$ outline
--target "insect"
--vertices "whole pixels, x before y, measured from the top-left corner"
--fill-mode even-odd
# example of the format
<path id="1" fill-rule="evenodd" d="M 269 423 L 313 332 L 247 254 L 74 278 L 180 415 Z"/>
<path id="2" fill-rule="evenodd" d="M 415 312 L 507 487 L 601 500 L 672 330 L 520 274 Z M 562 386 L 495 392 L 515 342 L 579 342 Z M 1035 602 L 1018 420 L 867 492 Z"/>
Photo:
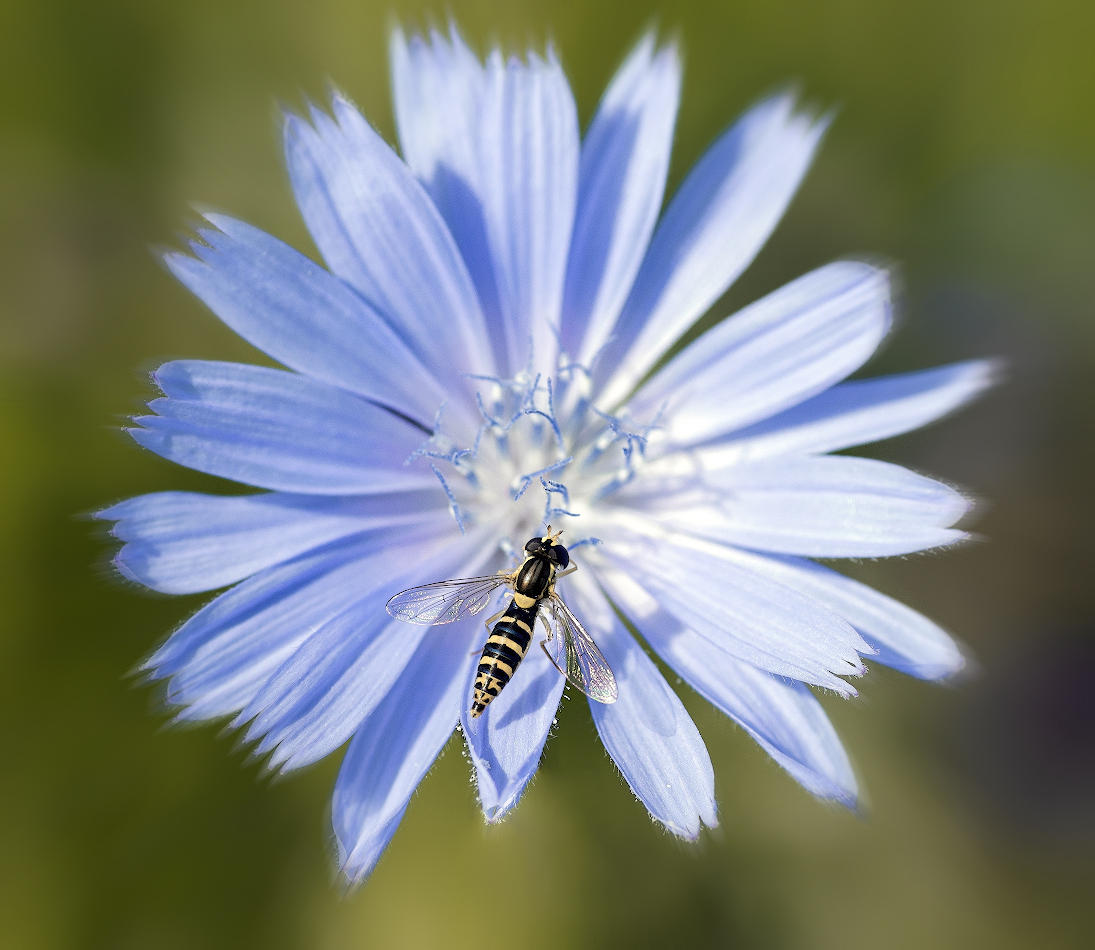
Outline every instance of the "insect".
<path id="1" fill-rule="evenodd" d="M 526 654 L 538 616 L 548 632 L 540 644 L 555 667 L 576 687 L 595 701 L 607 704 L 616 702 L 618 691 L 613 673 L 594 641 L 555 591 L 556 580 L 574 571 L 566 548 L 557 542 L 562 531 L 552 534 L 550 524 L 544 537 L 530 539 L 525 546 L 525 558 L 517 570 L 492 575 L 446 580 L 410 588 L 392 596 L 385 607 L 394 618 L 413 623 L 433 625 L 446 624 L 481 612 L 494 592 L 503 583 L 514 592 L 508 606 L 484 622 L 490 632 L 478 665 L 470 714 L 477 719 L 508 683 Z M 552 621 L 538 611 L 545 605 Z"/>

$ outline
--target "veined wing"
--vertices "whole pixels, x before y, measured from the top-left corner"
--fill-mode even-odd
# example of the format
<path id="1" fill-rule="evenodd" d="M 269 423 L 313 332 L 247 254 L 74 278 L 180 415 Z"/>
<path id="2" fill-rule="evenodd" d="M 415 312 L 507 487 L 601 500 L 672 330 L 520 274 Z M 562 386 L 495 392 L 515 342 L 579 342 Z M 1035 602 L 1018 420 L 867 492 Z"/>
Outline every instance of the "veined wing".
<path id="1" fill-rule="evenodd" d="M 615 703 L 618 696 L 618 688 L 610 667 L 593 640 L 559 596 L 553 593 L 547 601 L 554 626 L 553 637 L 541 643 L 549 658 L 559 671 L 577 688 L 593 700 L 605 704 Z"/>
<path id="2" fill-rule="evenodd" d="M 449 623 L 479 613 L 487 604 L 493 591 L 510 580 L 511 575 L 498 573 L 493 575 L 445 580 L 418 586 L 402 591 L 387 601 L 386 608 L 390 615 L 405 622 L 429 625 Z"/>

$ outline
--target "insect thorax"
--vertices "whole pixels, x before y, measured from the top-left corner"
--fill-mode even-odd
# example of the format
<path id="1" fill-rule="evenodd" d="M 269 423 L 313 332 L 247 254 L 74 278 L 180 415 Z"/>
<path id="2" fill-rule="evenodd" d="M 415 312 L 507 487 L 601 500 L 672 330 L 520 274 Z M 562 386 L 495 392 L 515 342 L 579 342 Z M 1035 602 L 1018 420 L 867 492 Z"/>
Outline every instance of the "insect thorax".
<path id="1" fill-rule="evenodd" d="M 516 593 L 538 599 L 544 597 L 548 592 L 554 577 L 555 567 L 547 557 L 533 555 L 527 558 L 518 571 L 514 586 Z"/>

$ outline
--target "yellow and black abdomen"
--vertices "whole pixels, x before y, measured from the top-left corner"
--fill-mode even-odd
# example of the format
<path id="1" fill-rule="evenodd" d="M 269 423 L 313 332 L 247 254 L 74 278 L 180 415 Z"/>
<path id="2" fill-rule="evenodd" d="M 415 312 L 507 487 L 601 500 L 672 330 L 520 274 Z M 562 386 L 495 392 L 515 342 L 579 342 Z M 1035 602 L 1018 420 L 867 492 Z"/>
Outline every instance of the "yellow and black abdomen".
<path id="1" fill-rule="evenodd" d="M 473 718 L 478 718 L 489 704 L 495 699 L 510 680 L 527 652 L 532 636 L 540 601 L 536 599 L 528 608 L 522 608 L 513 602 L 492 630 L 479 662 L 474 687 L 474 694 L 470 712 Z"/>

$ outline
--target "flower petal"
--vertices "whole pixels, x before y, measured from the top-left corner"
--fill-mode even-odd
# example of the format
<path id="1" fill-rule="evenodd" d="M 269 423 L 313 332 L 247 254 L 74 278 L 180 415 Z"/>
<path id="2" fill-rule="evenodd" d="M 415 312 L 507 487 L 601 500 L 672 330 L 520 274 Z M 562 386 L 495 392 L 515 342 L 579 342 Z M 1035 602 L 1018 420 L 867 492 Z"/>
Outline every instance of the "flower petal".
<path id="1" fill-rule="evenodd" d="M 254 720 L 245 734 L 247 743 L 259 740 L 254 752 L 260 756 L 271 752 L 268 767 L 285 772 L 314 763 L 347 742 L 362 719 L 378 706 L 403 672 L 404 666 L 428 628 L 419 626 L 410 628 L 385 614 L 384 604 L 403 584 L 393 584 L 388 588 L 356 601 L 338 615 L 329 619 L 294 651 L 271 676 L 241 714 L 238 721 Z"/>
<path id="2" fill-rule="evenodd" d="M 962 669 L 965 661 L 958 647 L 944 630 L 927 618 L 903 604 L 869 587 L 826 567 L 799 558 L 755 555 L 747 555 L 751 569 L 812 598 L 837 613 L 855 627 L 878 653 L 870 659 L 919 678 L 929 680 L 943 679 Z"/>
<path id="3" fill-rule="evenodd" d="M 530 51 L 526 65 L 514 57 L 505 62 L 497 50 L 487 60 L 479 139 L 478 198 L 482 205 L 486 236 L 491 253 L 498 310 L 496 318 L 505 332 L 509 356 L 508 370 L 511 377 L 529 365 L 530 348 L 538 370 L 553 372 L 567 259 L 577 197 L 579 135 L 576 108 L 567 80 L 551 48 L 545 61 Z"/>
<path id="4" fill-rule="evenodd" d="M 535 634 L 528 654 L 507 686 L 478 719 L 471 718 L 467 703 L 461 713 L 464 734 L 475 766 L 480 804 L 489 823 L 500 821 L 517 802 L 539 765 L 545 743 L 554 721 L 565 680 L 538 646 Z M 475 666 L 470 671 L 467 693 L 470 697 Z"/>
<path id="5" fill-rule="evenodd" d="M 410 658 L 402 676 L 379 706 L 359 725 L 344 758 L 334 790 L 332 819 L 338 847 L 340 867 L 352 885 L 359 884 L 369 875 L 396 830 L 413 793 L 448 740 L 458 722 L 462 705 L 466 702 L 467 668 L 476 661 L 469 653 L 471 636 L 452 635 L 447 629 L 433 630 Z"/>
<path id="6" fill-rule="evenodd" d="M 655 51 L 655 35 L 648 32 L 637 45 L 611 81 L 581 145 L 577 210 L 568 263 L 561 334 L 563 348 L 587 367 L 609 337 L 644 257 L 662 204 L 680 92 L 681 64 L 675 45 Z"/>
<path id="7" fill-rule="evenodd" d="M 405 467 L 406 460 L 422 443 L 426 434 L 404 419 L 344 390 L 297 373 L 243 364 L 188 360 L 163 364 L 153 377 L 166 396 L 148 404 L 158 415 L 136 417 L 141 427 L 128 430 L 138 443 L 164 457 L 197 470 L 263 488 L 310 494 L 353 494 L 394 492 L 433 487 L 431 472 Z"/>
<path id="8" fill-rule="evenodd" d="M 458 244 L 479 296 L 504 374 L 512 376 L 528 366 L 531 345 L 538 365 L 550 372 L 553 364 L 567 256 L 577 194 L 579 139 L 576 109 L 564 74 L 551 49 L 546 61 L 530 52 L 526 64 L 514 58 L 505 63 L 497 50 L 483 67 L 454 31 L 449 42 L 434 32 L 429 44 L 415 36 L 408 42 L 398 30 L 392 36 L 393 85 L 398 129 L 407 163 L 423 181 Z"/>
<path id="9" fill-rule="evenodd" d="M 409 571 L 398 557 L 370 577 L 369 592 L 340 614 L 327 621 L 281 665 L 239 717 L 239 723 L 250 721 L 246 741 L 260 739 L 256 754 L 270 753 L 269 766 L 286 771 L 316 762 L 349 739 L 360 722 L 377 707 L 397 680 L 428 627 L 392 620 L 385 610 L 385 602 L 399 590 L 441 577 L 473 575 L 493 551 L 486 533 L 474 532 L 454 544 L 449 538 L 438 541 L 432 554 Z M 454 626 L 443 631 L 442 636 L 469 639 Z"/>
<path id="10" fill-rule="evenodd" d="M 117 521 L 111 533 L 125 543 L 113 561 L 124 576 L 160 592 L 176 594 L 194 593 L 226 586 L 266 568 L 343 537 L 396 525 L 443 525 L 448 518 L 446 496 L 439 490 L 335 498 L 277 493 L 242 496 L 217 496 L 186 492 L 160 492 L 134 497 L 95 514 L 95 518 Z"/>
<path id="11" fill-rule="evenodd" d="M 287 660 L 314 631 L 355 603 L 384 580 L 384 567 L 392 562 L 413 564 L 429 554 L 436 542 L 436 531 L 425 537 L 398 531 L 342 540 L 260 572 L 215 599 L 186 622 L 142 666 L 155 680 L 170 677 L 166 698 L 169 704 L 185 707 L 176 714 L 179 720 L 195 721 L 233 714 L 247 706 L 274 672 Z"/>
<path id="12" fill-rule="evenodd" d="M 416 34 L 407 39 L 399 28 L 393 31 L 389 42 L 395 115 L 404 161 L 423 183 L 456 241 L 477 292 L 486 319 L 496 361 L 504 375 L 508 371 L 509 351 L 505 329 L 500 317 L 494 268 L 480 189 L 480 135 L 486 71 L 453 27 L 448 39 L 432 30 L 429 43 Z"/>
<path id="13" fill-rule="evenodd" d="M 448 39 L 432 30 L 429 42 L 415 34 L 408 39 L 398 27 L 390 37 L 390 56 L 395 117 L 403 156 L 408 166 L 422 180 L 450 225 L 461 217 L 450 201 L 457 196 L 448 189 L 454 182 L 445 179 L 448 174 L 470 183 L 475 176 L 478 159 L 477 133 L 484 82 L 484 67 L 453 27 Z"/>
<path id="14" fill-rule="evenodd" d="M 836 733 L 819 702 L 804 684 L 777 677 L 736 659 L 706 639 L 687 629 L 640 586 L 623 572 L 597 566 L 596 576 L 650 645 L 689 685 L 741 726 L 801 785 L 818 797 L 834 799 L 854 808 L 857 797 L 857 784 L 847 756 Z"/>
<path id="15" fill-rule="evenodd" d="M 619 686 L 617 702 L 607 705 L 590 700 L 590 708 L 601 740 L 631 788 L 655 818 L 676 835 L 695 840 L 702 824 L 717 827 L 713 769 L 704 742 L 687 711 L 655 666 L 621 623 L 593 580 L 579 571 L 572 579 L 566 594 L 613 670 Z"/>
<path id="16" fill-rule="evenodd" d="M 373 308 L 345 284 L 286 244 L 257 229 L 224 215 L 205 215 L 218 230 L 206 229 L 200 232 L 207 245 L 195 242 L 191 246 L 198 259 L 179 253 L 166 254 L 165 261 L 171 272 L 239 335 L 287 367 L 391 407 L 422 424 L 430 423 L 447 393 Z"/>
<path id="17" fill-rule="evenodd" d="M 318 109 L 312 109 L 313 126 L 298 116 L 286 116 L 285 145 L 288 167 L 297 202 L 319 250 L 332 271 L 360 292 L 389 322 L 436 379 L 456 383 L 461 373 L 493 374 L 494 366 L 489 342 L 475 290 L 453 238 L 419 181 L 352 104 L 337 93 L 333 98 L 334 120 Z"/>
<path id="18" fill-rule="evenodd" d="M 640 478 L 619 494 L 619 503 L 632 506 L 675 530 L 747 548 L 817 557 L 882 557 L 908 553 L 957 542 L 967 537 L 965 532 L 949 527 L 969 511 L 970 502 L 952 488 L 893 464 L 854 457 L 781 457 L 738 465 L 689 478 Z"/>
<path id="19" fill-rule="evenodd" d="M 794 97 L 783 93 L 753 107 L 713 144 L 688 175 L 663 216 L 613 334 L 614 338 L 599 363 L 598 381 L 605 385 L 598 401 L 607 408 L 620 403 L 674 342 L 706 311 L 749 264 L 777 224 L 806 171 L 827 124 L 794 111 Z"/>
<path id="20" fill-rule="evenodd" d="M 680 622 L 737 658 L 772 673 L 832 689 L 846 696 L 856 691 L 839 677 L 864 673 L 858 654 L 872 652 L 853 627 L 819 602 L 751 570 L 748 552 L 661 529 L 635 514 L 614 523 L 607 522 L 593 529 L 603 542 L 598 548 L 616 567 L 634 576 Z"/>
<path id="21" fill-rule="evenodd" d="M 711 329 L 674 358 L 631 400 L 631 411 L 638 419 L 659 418 L 659 430 L 655 433 L 654 452 L 659 441 L 672 446 L 692 445 L 715 438 L 786 409 L 830 387 L 860 367 L 868 359 L 890 328 L 889 284 L 886 272 L 862 263 L 842 261 L 817 269 L 759 300 Z"/>
<path id="22" fill-rule="evenodd" d="M 767 419 L 733 433 L 725 442 L 696 450 L 696 461 L 709 470 L 751 459 L 790 454 L 815 454 L 835 451 L 884 439 L 920 428 L 948 414 L 976 398 L 999 379 L 1000 363 L 989 360 L 976 360 L 916 372 L 842 383 Z"/>

